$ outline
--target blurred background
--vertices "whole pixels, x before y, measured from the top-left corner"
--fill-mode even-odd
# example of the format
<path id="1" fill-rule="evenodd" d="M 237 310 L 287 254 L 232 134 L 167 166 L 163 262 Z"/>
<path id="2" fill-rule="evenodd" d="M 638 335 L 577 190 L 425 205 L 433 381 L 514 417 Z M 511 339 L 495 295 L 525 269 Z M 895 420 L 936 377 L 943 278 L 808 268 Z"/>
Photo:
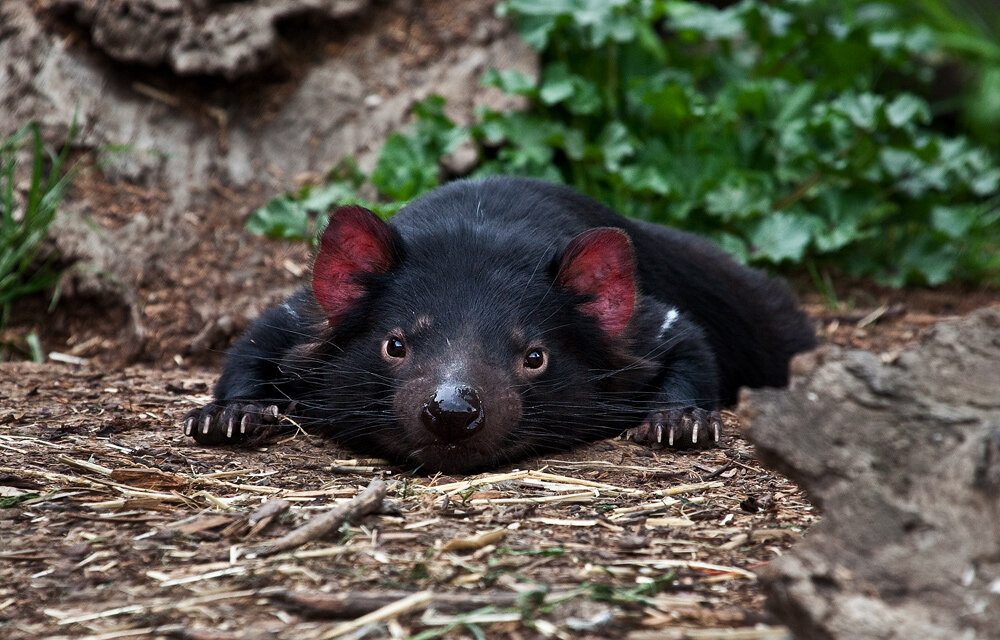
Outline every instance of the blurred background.
<path id="1" fill-rule="evenodd" d="M 256 314 L 306 281 L 312 241 L 331 206 L 360 202 L 388 217 L 407 201 L 451 179 L 490 174 L 532 175 L 570 184 L 626 214 L 678 226 L 709 236 L 742 261 L 786 275 L 834 337 L 836 320 L 901 309 L 956 313 L 1000 300 L 1000 8 L 991 0 L 745 0 L 739 3 L 644 0 L 524 0 L 463 2 L 384 0 L 192 1 L 5 0 L 0 6 L 0 310 L 0 360 L 144 362 L 163 367 L 218 363 L 222 351 Z"/>

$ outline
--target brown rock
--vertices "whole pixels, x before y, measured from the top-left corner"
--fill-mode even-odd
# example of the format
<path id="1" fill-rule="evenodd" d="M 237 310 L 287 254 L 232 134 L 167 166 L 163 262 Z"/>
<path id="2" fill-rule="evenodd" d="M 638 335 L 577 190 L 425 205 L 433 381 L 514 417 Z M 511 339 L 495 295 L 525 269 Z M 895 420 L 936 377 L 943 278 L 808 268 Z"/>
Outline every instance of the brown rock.
<path id="1" fill-rule="evenodd" d="M 768 390 L 749 394 L 748 411 L 754 416 L 751 435 L 761 459 L 798 481 L 823 511 L 824 518 L 790 554 L 773 562 L 763 578 L 771 610 L 802 639 L 994 638 L 1000 626 L 1000 359 L 1000 312 L 985 308 L 961 320 L 937 324 L 920 343 L 886 362 L 872 353 L 829 348 L 801 359 L 797 366 L 804 371 L 788 392 Z"/>

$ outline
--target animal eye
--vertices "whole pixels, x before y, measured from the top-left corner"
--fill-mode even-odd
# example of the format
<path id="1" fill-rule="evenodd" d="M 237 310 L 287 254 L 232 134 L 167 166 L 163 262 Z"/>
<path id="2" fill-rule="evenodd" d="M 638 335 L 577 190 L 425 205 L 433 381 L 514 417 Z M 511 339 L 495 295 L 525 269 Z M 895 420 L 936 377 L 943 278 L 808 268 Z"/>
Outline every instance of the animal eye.
<path id="1" fill-rule="evenodd" d="M 396 336 L 389 336 L 383 343 L 382 347 L 383 355 L 389 358 L 403 358 L 406 354 L 406 347 L 402 339 Z"/>
<path id="2" fill-rule="evenodd" d="M 546 365 L 547 361 L 546 353 L 540 349 L 531 349 L 525 354 L 523 365 L 526 369 L 538 370 L 542 368 Z"/>

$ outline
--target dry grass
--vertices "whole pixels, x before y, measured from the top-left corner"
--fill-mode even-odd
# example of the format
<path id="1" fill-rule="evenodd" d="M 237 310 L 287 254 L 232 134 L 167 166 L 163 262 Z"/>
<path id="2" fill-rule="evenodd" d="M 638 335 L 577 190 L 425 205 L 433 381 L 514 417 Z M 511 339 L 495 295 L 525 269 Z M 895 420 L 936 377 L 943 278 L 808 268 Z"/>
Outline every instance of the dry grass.
<path id="1" fill-rule="evenodd" d="M 377 460 L 358 460 L 326 441 L 302 435 L 258 449 L 203 448 L 181 437 L 175 420 L 204 397 L 212 372 L 168 372 L 143 367 L 109 374 L 79 366 L 7 364 L 0 413 L 0 489 L 12 505 L 0 510 L 0 635 L 10 638 L 312 638 L 359 637 L 372 630 L 395 637 L 602 637 L 781 638 L 784 630 L 767 625 L 755 573 L 795 541 L 816 517 L 795 486 L 756 463 L 738 434 L 721 449 L 695 454 L 656 453 L 631 443 L 612 441 L 550 459 L 532 460 L 513 469 L 468 477 L 414 476 Z M 259 551 L 303 523 L 353 499 L 374 478 L 385 479 L 388 494 L 380 512 L 271 556 Z M 730 415 L 730 433 L 740 431 Z"/>

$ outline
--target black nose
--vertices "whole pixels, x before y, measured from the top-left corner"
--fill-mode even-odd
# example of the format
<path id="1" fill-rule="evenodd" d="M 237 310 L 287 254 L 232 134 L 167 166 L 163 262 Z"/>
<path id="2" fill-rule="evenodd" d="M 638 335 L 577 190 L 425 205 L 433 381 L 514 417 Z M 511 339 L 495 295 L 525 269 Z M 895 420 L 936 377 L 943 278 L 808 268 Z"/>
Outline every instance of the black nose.
<path id="1" fill-rule="evenodd" d="M 456 441 L 469 437 L 479 429 L 483 422 L 483 413 L 479 395 L 475 389 L 465 386 L 445 385 L 438 388 L 430 399 L 424 403 L 421 419 L 427 429 L 445 441 Z"/>

